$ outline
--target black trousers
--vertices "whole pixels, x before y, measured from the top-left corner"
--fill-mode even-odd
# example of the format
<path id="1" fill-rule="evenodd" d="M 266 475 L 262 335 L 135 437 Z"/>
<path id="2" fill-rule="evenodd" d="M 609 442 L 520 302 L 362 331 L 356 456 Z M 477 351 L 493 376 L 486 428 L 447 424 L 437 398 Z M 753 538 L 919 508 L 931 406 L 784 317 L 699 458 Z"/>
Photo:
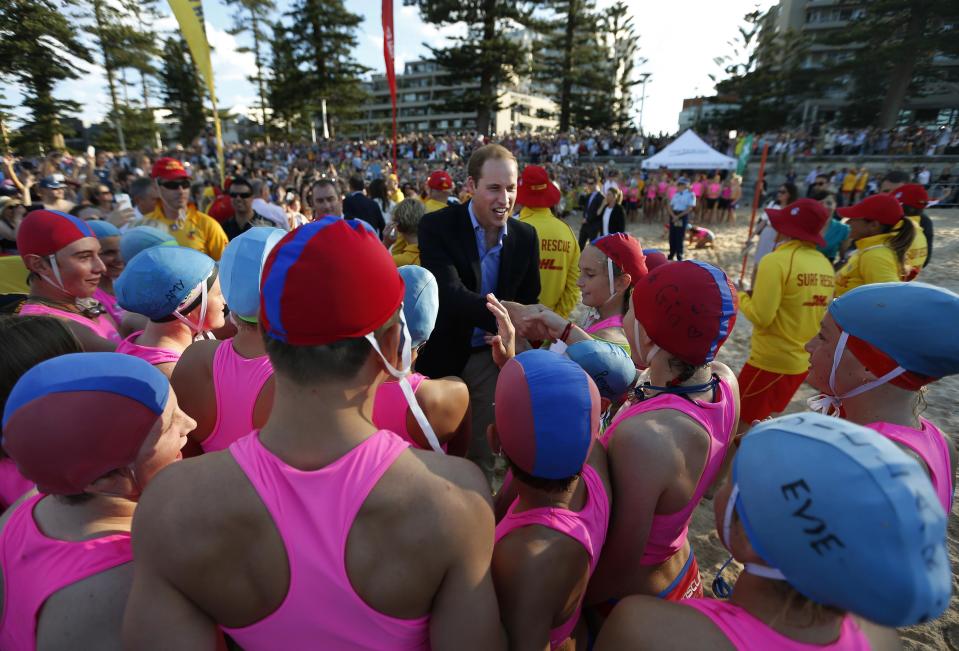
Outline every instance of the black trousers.
<path id="1" fill-rule="evenodd" d="M 683 258 L 686 229 L 683 220 L 678 224 L 671 223 L 669 229 L 669 251 L 668 260 L 676 259 L 681 261 Z"/>

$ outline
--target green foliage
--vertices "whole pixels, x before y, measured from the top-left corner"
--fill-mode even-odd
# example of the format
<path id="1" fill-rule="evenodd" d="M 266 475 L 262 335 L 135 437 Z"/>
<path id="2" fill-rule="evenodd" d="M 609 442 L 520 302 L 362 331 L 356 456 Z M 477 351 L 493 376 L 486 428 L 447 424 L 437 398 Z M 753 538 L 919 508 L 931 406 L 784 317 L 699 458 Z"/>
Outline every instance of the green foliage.
<path id="1" fill-rule="evenodd" d="M 452 44 L 447 47 L 436 47 L 426 44 L 435 59 L 458 84 L 473 82 L 471 87 L 463 92 L 451 94 L 445 106 L 452 112 L 477 110 L 477 130 L 488 134 L 492 127 L 491 120 L 493 113 L 501 108 L 499 84 L 529 74 L 532 68 L 529 44 L 515 37 L 517 26 L 544 30 L 544 24 L 532 14 L 542 4 L 542 0 L 404 0 L 404 4 L 417 7 L 425 21 L 437 25 L 465 24 L 466 35 L 452 38 Z"/>
<path id="2" fill-rule="evenodd" d="M 256 69 L 254 73 L 248 76 L 248 80 L 257 85 L 259 100 L 259 109 L 267 140 L 269 142 L 270 125 L 267 116 L 267 98 L 264 55 L 262 48 L 270 39 L 270 35 L 267 30 L 271 16 L 275 9 L 275 4 L 273 0 L 224 0 L 229 5 L 236 8 L 233 18 L 233 24 L 228 31 L 231 35 L 237 36 L 245 33 L 249 34 L 253 42 L 253 47 L 240 47 L 236 50 L 241 53 L 250 53 L 254 55 Z"/>
<path id="3" fill-rule="evenodd" d="M 303 104 L 307 116 L 319 117 L 321 100 L 326 99 L 331 131 L 335 133 L 337 126 L 355 116 L 366 96 L 359 77 L 370 70 L 355 61 L 352 54 L 358 47 L 356 34 L 363 17 L 347 10 L 342 0 L 294 0 L 287 15 L 293 22 L 294 35 L 290 40 L 294 68 L 303 78 L 297 89 L 304 95 Z"/>
<path id="4" fill-rule="evenodd" d="M 177 35 L 166 40 L 164 44 L 160 74 L 164 107 L 170 111 L 178 124 L 176 140 L 183 145 L 188 144 L 201 133 L 206 124 L 206 114 L 203 104 L 203 87 L 186 43 Z"/>
<path id="5" fill-rule="evenodd" d="M 271 28 L 269 74 L 265 80 L 267 104 L 272 108 L 272 117 L 271 126 L 281 130 L 291 139 L 296 134 L 306 134 L 309 130 L 309 114 L 306 90 L 306 74 L 298 68 L 296 57 L 293 47 L 294 36 L 291 29 L 279 23 L 274 23 Z"/>
<path id="6" fill-rule="evenodd" d="M 76 4 L 71 0 L 3 0 L 0 7 L 0 80 L 18 83 L 24 90 L 23 105 L 30 117 L 12 136 L 13 145 L 24 151 L 37 151 L 41 148 L 58 142 L 63 134 L 61 119 L 80 108 L 76 102 L 54 98 L 53 91 L 59 81 L 77 78 L 80 71 L 79 63 L 91 61 L 89 54 L 77 38 L 75 29 L 71 22 Z"/>
<path id="7" fill-rule="evenodd" d="M 620 0 L 606 10 L 601 25 L 603 32 L 609 36 L 613 50 L 610 72 L 612 76 L 614 95 L 609 99 L 612 110 L 611 128 L 621 131 L 629 131 L 632 127 L 633 91 L 635 86 L 640 83 L 637 74 L 637 67 L 647 61 L 638 56 L 638 38 L 630 11 L 626 4 Z"/>

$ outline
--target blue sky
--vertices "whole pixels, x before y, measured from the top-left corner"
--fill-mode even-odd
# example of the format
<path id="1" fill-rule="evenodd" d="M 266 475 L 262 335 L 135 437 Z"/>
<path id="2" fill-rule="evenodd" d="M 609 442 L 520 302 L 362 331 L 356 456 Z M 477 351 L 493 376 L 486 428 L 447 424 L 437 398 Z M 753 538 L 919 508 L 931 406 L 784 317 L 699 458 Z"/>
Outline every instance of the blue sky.
<path id="1" fill-rule="evenodd" d="M 765 8 L 776 3 L 772 0 L 724 0 L 720 2 L 701 0 L 671 0 L 667 2 L 628 0 L 639 35 L 640 54 L 649 61 L 642 69 L 652 75 L 647 85 L 643 124 L 647 131 L 675 132 L 683 98 L 712 93 L 712 84 L 707 75 L 720 72 L 712 59 L 731 50 L 726 43 L 733 39 L 743 16 L 757 6 Z M 255 103 L 255 89 L 245 78 L 254 67 L 252 54 L 239 54 L 235 48 L 244 45 L 225 31 L 231 24 L 230 11 L 220 0 L 204 0 L 208 39 L 214 48 L 213 65 L 221 106 L 244 112 Z M 440 29 L 422 22 L 415 8 L 403 6 L 402 0 L 394 0 L 397 72 L 402 72 L 404 62 L 428 55 L 423 43 L 440 44 L 456 27 Z M 102 68 L 98 66 L 83 66 L 90 70 L 81 79 L 60 83 L 56 94 L 82 103 L 80 118 L 87 123 L 99 121 L 106 111 L 108 100 Z M 355 56 L 359 62 L 378 72 L 383 72 L 382 35 L 380 20 L 380 0 L 349 0 L 345 3 L 351 11 L 364 15 Z M 175 20 L 163 3 L 160 10 L 169 15 L 155 27 L 167 31 L 175 29 Z M 18 90 L 14 86 L 6 91 L 8 103 L 18 104 Z M 287 0 L 278 0 L 278 12 L 284 12 L 289 4 Z M 599 0 L 600 7 L 612 4 L 612 0 Z"/>

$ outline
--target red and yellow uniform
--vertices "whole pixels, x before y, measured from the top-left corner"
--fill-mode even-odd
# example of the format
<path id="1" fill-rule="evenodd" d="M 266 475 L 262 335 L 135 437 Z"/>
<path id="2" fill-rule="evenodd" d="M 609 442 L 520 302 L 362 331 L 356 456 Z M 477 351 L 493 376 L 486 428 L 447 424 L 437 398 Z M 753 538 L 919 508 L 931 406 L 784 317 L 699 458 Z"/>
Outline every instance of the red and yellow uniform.
<path id="1" fill-rule="evenodd" d="M 441 202 L 430 197 L 424 200 L 425 213 L 429 213 L 437 211 L 447 207 L 449 205 L 447 203 Z"/>
<path id="2" fill-rule="evenodd" d="M 836 274 L 835 296 L 838 297 L 859 286 L 868 284 L 890 282 L 899 282 L 903 280 L 903 273 L 894 252 L 886 243 L 896 235 L 895 231 L 863 238 L 855 242 L 856 251 L 849 260 Z"/>
<path id="3" fill-rule="evenodd" d="M 167 232 L 174 237 L 179 245 L 201 251 L 215 260 L 219 260 L 229 240 L 222 227 L 215 219 L 197 210 L 195 206 L 191 205 L 187 207 L 185 220 L 177 225 L 177 221 L 166 216 L 163 211 L 163 204 L 159 201 L 154 211 L 145 215 L 142 224 L 158 228 Z"/>
<path id="4" fill-rule="evenodd" d="M 912 244 L 906 253 L 905 260 L 906 267 L 904 280 L 912 280 L 916 278 L 924 266 L 928 257 L 928 244 L 926 236 L 920 225 L 920 216 L 908 216 L 915 226 L 915 235 Z"/>
<path id="5" fill-rule="evenodd" d="M 540 266 L 541 292 L 539 296 L 539 302 L 566 319 L 579 301 L 580 293 L 578 286 L 580 250 L 577 239 L 568 225 L 554 216 L 549 208 L 537 208 L 523 207 L 520 213 L 519 219 L 535 228 L 540 242 Z"/>

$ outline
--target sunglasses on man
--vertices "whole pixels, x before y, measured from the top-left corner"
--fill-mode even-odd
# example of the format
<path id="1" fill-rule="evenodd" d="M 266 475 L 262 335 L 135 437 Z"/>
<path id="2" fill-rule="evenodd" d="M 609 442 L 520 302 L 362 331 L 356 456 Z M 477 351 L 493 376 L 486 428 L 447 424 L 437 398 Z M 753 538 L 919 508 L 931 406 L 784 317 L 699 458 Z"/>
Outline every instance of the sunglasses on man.
<path id="1" fill-rule="evenodd" d="M 160 185 L 165 188 L 170 190 L 181 189 L 190 189 L 190 181 L 186 179 L 177 181 L 166 181 L 161 183 Z"/>
<path id="2" fill-rule="evenodd" d="M 230 192 L 229 195 L 232 199 L 247 199 L 252 196 L 252 192 Z"/>

